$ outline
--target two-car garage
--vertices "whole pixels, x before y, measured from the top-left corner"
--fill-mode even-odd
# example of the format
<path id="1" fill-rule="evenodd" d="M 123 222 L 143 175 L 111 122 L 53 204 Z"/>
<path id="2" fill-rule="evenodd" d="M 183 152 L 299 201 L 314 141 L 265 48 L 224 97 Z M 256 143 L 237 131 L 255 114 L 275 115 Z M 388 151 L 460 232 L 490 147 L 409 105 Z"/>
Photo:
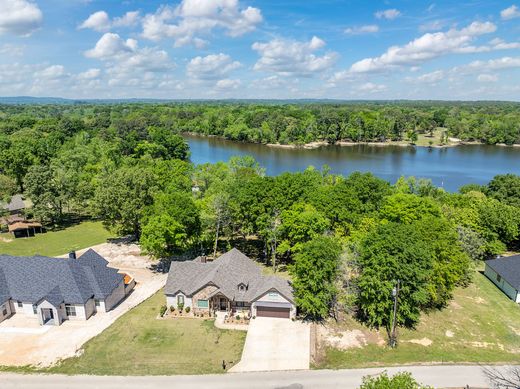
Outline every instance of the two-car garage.
<path id="1" fill-rule="evenodd" d="M 291 317 L 291 312 L 292 304 L 288 303 L 264 302 L 255 302 L 256 310 L 256 316 L 259 317 L 283 318 L 287 318 L 287 319 Z"/>

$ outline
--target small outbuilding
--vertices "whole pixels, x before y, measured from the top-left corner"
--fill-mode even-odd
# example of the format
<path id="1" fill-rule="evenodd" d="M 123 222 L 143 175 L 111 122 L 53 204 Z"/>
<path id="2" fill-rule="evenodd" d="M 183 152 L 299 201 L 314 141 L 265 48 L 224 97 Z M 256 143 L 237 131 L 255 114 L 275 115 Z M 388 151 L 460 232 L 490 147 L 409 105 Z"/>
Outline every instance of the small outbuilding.
<path id="1" fill-rule="evenodd" d="M 520 255 L 513 255 L 515 256 L 503 257 L 486 261 L 485 264 L 485 275 L 512 300 L 520 304 Z"/>

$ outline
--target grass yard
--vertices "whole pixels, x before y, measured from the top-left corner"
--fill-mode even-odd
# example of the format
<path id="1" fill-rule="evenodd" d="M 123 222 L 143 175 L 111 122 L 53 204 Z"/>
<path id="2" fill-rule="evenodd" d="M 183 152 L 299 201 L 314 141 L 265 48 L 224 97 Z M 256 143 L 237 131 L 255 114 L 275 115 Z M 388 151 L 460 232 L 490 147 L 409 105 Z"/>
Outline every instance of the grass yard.
<path id="1" fill-rule="evenodd" d="M 215 327 L 212 320 L 190 319 L 156 319 L 161 305 L 164 304 L 164 296 L 162 290 L 123 316 L 101 334 L 86 343 L 84 355 L 66 360 L 47 371 L 51 373 L 71 374 L 120 375 L 162 375 L 222 373 L 222 360 L 235 363 L 239 361 L 245 340 L 246 332 L 240 331 L 219 330 Z"/>
<path id="2" fill-rule="evenodd" d="M 393 350 L 380 343 L 387 340 L 386 333 L 379 334 L 350 319 L 338 326 L 335 331 L 348 331 L 357 330 L 362 332 L 367 345 L 361 348 L 352 348 L 343 351 L 325 346 L 322 359 L 316 367 L 323 368 L 344 368 L 398 365 L 420 363 L 518 363 L 520 359 L 520 306 L 511 301 L 482 274 L 477 273 L 472 284 L 468 288 L 456 290 L 453 302 L 444 310 L 424 315 L 416 330 L 399 330 L 399 347 Z"/>
<path id="3" fill-rule="evenodd" d="M 38 254 L 48 256 L 56 256 L 66 254 L 68 251 L 82 249 L 94 245 L 106 242 L 107 238 L 111 237 L 111 234 L 102 226 L 101 222 L 87 221 L 61 230 L 51 231 L 41 234 L 36 234 L 35 237 L 14 239 L 12 235 L 8 233 L 0 234 L 0 254 L 21 255 L 33 255 Z"/>

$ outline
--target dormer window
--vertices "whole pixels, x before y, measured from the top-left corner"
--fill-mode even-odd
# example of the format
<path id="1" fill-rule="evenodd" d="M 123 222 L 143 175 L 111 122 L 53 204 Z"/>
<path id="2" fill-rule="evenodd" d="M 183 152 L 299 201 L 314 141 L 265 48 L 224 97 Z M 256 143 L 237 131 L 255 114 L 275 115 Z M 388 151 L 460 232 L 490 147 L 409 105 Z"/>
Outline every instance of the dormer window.
<path id="1" fill-rule="evenodd" d="M 244 283 L 240 283 L 238 286 L 238 290 L 241 292 L 247 291 L 246 290 L 247 288 L 245 284 Z"/>

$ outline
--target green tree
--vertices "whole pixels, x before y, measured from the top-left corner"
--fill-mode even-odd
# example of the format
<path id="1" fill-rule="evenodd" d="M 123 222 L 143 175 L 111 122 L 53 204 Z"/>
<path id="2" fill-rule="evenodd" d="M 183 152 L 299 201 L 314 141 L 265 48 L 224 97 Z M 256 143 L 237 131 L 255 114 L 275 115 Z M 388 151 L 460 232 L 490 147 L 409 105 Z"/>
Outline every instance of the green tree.
<path id="1" fill-rule="evenodd" d="M 137 167 L 123 167 L 108 174 L 101 179 L 93 200 L 93 209 L 96 215 L 102 219 L 105 226 L 109 229 L 119 234 L 133 234 L 138 238 L 141 233 L 141 219 L 145 208 L 153 203 L 153 197 L 156 191 L 156 185 L 155 178 L 149 168 Z"/>
<path id="2" fill-rule="evenodd" d="M 340 244 L 335 238 L 323 236 L 319 236 L 301 245 L 301 250 L 295 255 L 294 264 L 289 267 L 289 271 L 293 278 L 293 287 L 296 304 L 302 314 L 315 320 L 319 320 L 327 317 L 332 309 L 336 294 L 335 282 L 338 272 L 339 261 L 342 249 Z"/>
<path id="3" fill-rule="evenodd" d="M 165 257 L 179 251 L 187 248 L 188 236 L 186 228 L 171 216 L 167 214 L 161 214 L 150 217 L 144 225 L 142 229 L 140 240 L 141 245 L 146 252 L 157 258 Z"/>
<path id="4" fill-rule="evenodd" d="M 430 198 L 417 196 L 412 194 L 399 193 L 388 197 L 384 201 L 380 213 L 381 218 L 392 222 L 409 223 L 427 217 L 439 217 L 441 213 L 438 205 Z"/>
<path id="5" fill-rule="evenodd" d="M 504 175 L 498 175 L 493 178 L 489 183 L 487 187 L 486 192 L 489 196 L 494 198 L 500 201 L 500 202 L 520 208 L 520 176 L 512 174 L 506 174 Z"/>
<path id="6" fill-rule="evenodd" d="M 17 189 L 16 182 L 8 176 L 0 174 L 0 201 L 9 201 L 12 195 L 16 194 Z"/>
<path id="7" fill-rule="evenodd" d="M 367 376 L 363 377 L 363 382 L 359 389 L 432 389 L 431 387 L 422 385 L 417 382 L 412 376 L 410 372 L 400 372 L 390 377 L 386 372 L 384 372 L 377 376 Z"/>

